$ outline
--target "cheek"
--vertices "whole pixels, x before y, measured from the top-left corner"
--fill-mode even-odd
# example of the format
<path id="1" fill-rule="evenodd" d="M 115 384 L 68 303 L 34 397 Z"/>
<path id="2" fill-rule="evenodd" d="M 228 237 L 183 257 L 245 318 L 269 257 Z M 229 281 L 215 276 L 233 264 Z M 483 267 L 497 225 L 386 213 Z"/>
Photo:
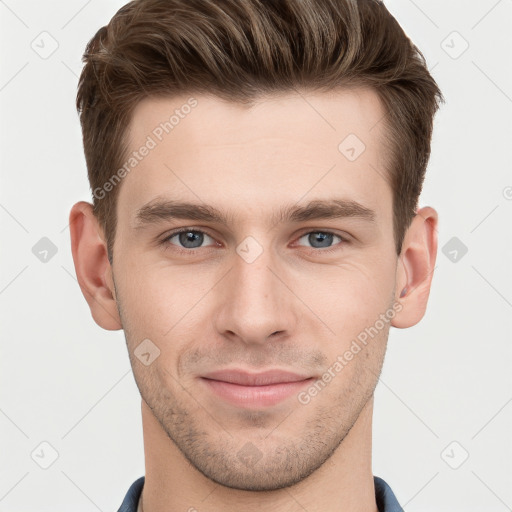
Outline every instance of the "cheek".
<path id="1" fill-rule="evenodd" d="M 132 333 L 138 338 L 152 338 L 163 348 L 171 339 L 174 347 L 178 344 L 182 334 L 193 324 L 197 323 L 199 315 L 203 314 L 204 310 L 202 306 L 207 303 L 208 294 L 214 285 L 217 278 L 211 273 L 193 271 L 190 267 L 153 264 L 149 265 L 132 263 L 138 269 L 136 273 L 131 274 L 119 272 L 122 276 L 131 276 L 123 279 L 120 296 L 127 322 Z"/>
<path id="2" fill-rule="evenodd" d="M 315 279 L 310 281 L 304 286 L 299 286 L 304 300 L 319 317 L 335 332 L 338 339 L 347 341 L 347 337 L 355 335 L 362 329 L 374 323 L 381 313 L 385 312 L 389 308 L 394 286 L 394 267 L 391 261 L 385 265 L 381 262 L 372 262 L 343 264 L 332 267 L 326 267 L 316 273 Z"/>

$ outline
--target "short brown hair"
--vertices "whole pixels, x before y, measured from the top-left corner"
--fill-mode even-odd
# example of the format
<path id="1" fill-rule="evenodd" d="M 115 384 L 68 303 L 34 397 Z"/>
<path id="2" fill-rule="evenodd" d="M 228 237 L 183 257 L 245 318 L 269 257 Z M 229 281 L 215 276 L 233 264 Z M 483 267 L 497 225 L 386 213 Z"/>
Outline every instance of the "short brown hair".
<path id="1" fill-rule="evenodd" d="M 89 181 L 92 190 L 102 187 L 122 164 L 127 153 L 125 136 L 135 106 L 142 98 L 190 93 L 207 93 L 247 105 L 266 94 L 291 91 L 298 87 L 308 90 L 328 91 L 341 87 L 370 87 L 377 92 L 387 114 L 384 119 L 389 155 L 386 177 L 393 191 L 394 238 L 397 254 L 401 253 L 404 234 L 415 215 L 429 157 L 434 115 L 444 98 L 428 69 L 424 58 L 380 0 L 134 0 L 122 7 L 106 26 L 102 27 L 88 43 L 83 58 L 84 66 L 79 80 L 76 107 L 79 112 Z M 93 210 L 105 234 L 109 260 L 112 265 L 116 222 L 117 185 L 104 197 L 98 198 L 94 193 Z"/>

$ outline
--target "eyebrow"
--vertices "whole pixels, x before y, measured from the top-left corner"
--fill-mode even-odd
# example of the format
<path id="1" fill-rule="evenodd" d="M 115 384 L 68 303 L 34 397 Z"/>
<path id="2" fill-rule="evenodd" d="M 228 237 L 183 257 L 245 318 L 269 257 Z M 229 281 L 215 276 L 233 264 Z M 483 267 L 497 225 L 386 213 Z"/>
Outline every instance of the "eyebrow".
<path id="1" fill-rule="evenodd" d="M 135 216 L 134 229 L 139 230 L 149 225 L 156 224 L 162 221 L 177 219 L 184 219 L 228 225 L 235 217 L 234 213 L 229 211 L 225 213 L 210 205 L 157 198 L 144 205 L 136 211 Z M 353 200 L 337 199 L 329 200 L 313 200 L 303 206 L 289 205 L 281 208 L 271 219 L 271 225 L 287 222 L 291 223 L 312 220 L 347 218 L 356 218 L 370 222 L 375 222 L 376 215 L 374 211 Z"/>

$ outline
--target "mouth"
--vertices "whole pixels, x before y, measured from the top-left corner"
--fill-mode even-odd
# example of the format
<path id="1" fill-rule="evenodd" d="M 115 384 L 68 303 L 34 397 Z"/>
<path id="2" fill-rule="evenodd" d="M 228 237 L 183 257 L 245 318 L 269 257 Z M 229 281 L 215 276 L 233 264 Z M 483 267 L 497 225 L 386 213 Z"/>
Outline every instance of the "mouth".
<path id="1" fill-rule="evenodd" d="M 270 370 L 260 373 L 253 373 L 237 370 L 223 370 L 204 375 L 200 378 L 210 393 L 226 402 L 238 407 L 249 408 L 257 408 L 273 406 L 296 394 L 304 387 L 316 379 L 306 375 L 302 375 L 287 371 L 277 370 Z"/>

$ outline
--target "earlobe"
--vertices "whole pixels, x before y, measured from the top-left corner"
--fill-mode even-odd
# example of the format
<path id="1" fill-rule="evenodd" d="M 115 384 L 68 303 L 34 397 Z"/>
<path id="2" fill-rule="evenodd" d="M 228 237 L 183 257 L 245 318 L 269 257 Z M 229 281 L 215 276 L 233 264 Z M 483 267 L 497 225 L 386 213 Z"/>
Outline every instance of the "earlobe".
<path id="1" fill-rule="evenodd" d="M 107 255 L 106 244 L 102 236 L 102 231 L 94 214 L 90 203 L 82 201 L 75 204 L 71 210 L 69 220 L 72 252 L 76 275 L 82 292 L 89 306 L 94 320 L 101 327 L 107 330 L 117 330 L 122 329 L 114 293 L 113 282 L 110 276 L 111 270 Z"/>
<path id="2" fill-rule="evenodd" d="M 423 317 L 426 310 L 435 264 L 437 252 L 437 234 L 438 216 L 436 211 L 430 207 L 425 207 L 418 210 L 405 235 L 401 254 L 398 262 L 396 288 L 399 295 L 394 299 L 401 304 L 402 308 L 395 316 L 391 323 L 394 327 L 403 328 L 410 327 L 418 323 Z"/>

